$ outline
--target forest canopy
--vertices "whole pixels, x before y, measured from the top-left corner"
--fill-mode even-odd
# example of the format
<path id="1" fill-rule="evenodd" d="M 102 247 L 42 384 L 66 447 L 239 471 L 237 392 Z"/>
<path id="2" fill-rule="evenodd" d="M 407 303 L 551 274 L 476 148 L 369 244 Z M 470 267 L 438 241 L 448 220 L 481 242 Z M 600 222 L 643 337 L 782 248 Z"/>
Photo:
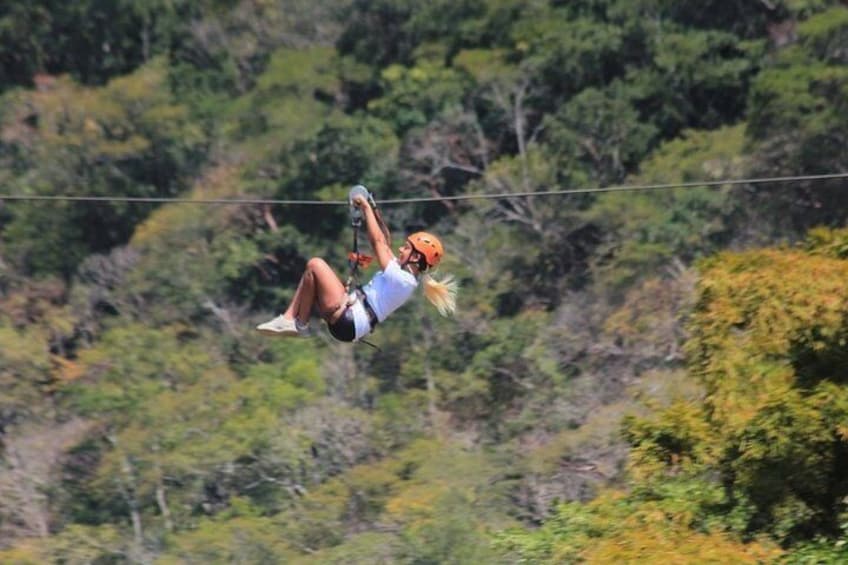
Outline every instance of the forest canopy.
<path id="1" fill-rule="evenodd" d="M 0 9 L 0 550 L 0 561 L 14 563 L 558 563 L 635 561 L 837 563 L 847 559 L 848 384 L 843 376 L 848 335 L 848 185 L 844 178 L 739 184 L 727 180 L 844 173 L 848 155 L 848 6 L 835 0 L 738 2 L 649 0 L 320 0 L 153 0 L 116 2 L 33 0 Z M 319 255 L 344 274 L 351 235 L 347 207 L 201 203 L 210 199 L 339 201 L 354 184 L 364 184 L 380 199 L 429 198 L 382 209 L 396 242 L 414 229 L 440 234 L 448 251 L 441 268 L 461 282 L 458 314 L 444 319 L 418 297 L 376 330 L 373 348 L 338 343 L 314 320 L 311 339 L 273 340 L 252 329 L 285 307 L 309 258 Z M 517 196 L 521 194 L 638 184 L 686 184 L 660 190 Z M 486 194 L 499 198 L 452 200 L 445 197 Z M 98 201 L 37 199 L 88 196 Z"/>

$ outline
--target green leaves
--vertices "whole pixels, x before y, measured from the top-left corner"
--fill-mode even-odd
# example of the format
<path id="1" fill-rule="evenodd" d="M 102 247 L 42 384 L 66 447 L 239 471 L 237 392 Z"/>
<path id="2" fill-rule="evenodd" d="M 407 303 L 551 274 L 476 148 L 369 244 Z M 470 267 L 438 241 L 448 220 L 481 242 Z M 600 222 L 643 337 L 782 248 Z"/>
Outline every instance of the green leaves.
<path id="1" fill-rule="evenodd" d="M 516 48 L 540 74 L 553 100 L 564 100 L 588 87 L 598 87 L 608 84 L 623 72 L 623 62 L 627 57 L 624 51 L 623 32 L 619 27 L 583 18 L 572 19 L 565 17 L 563 12 L 551 10 L 539 13 L 537 17 L 523 19 L 516 26 L 513 35 Z"/>
<path id="2" fill-rule="evenodd" d="M 258 76 L 255 88 L 229 104 L 226 110 L 225 132 L 228 137 L 254 145 L 253 149 L 257 154 L 253 158 L 270 155 L 272 149 L 287 148 L 297 141 L 315 133 L 323 121 L 329 117 L 334 109 L 332 101 L 341 95 L 338 58 L 331 49 L 323 47 L 299 50 L 282 48 L 273 52 L 264 71 Z"/>
<path id="3" fill-rule="evenodd" d="M 642 160 L 653 144 L 657 131 L 652 125 L 640 122 L 638 113 L 620 89 L 598 90 L 589 87 L 572 98 L 545 122 L 545 139 L 553 151 L 568 163 L 574 162 L 585 168 L 592 182 L 605 185 L 617 183 Z"/>
<path id="4" fill-rule="evenodd" d="M 443 267 L 464 286 L 457 318 L 435 320 L 420 301 L 401 310 L 374 337 L 380 351 L 327 343 L 321 324 L 311 340 L 261 340 L 251 328 L 290 299 L 306 258 L 317 254 L 342 269 L 350 235 L 346 207 L 146 205 L 7 202 L 0 212 L 0 381 L 6 394 L 0 402 L 0 489 L 9 492 L 0 524 L 4 540 L 50 534 L 0 554 L 0 561 L 407 562 L 411 563 L 548 562 L 767 562 L 799 546 L 798 557 L 839 560 L 845 540 L 846 387 L 846 233 L 818 229 L 798 248 L 751 251 L 759 241 L 797 240 L 810 223 L 841 224 L 846 216 L 841 183 L 791 187 L 695 187 L 697 181 L 840 170 L 845 161 L 845 8 L 823 0 L 756 2 L 579 0 L 553 3 L 512 0 L 213 2 L 148 1 L 12 7 L 0 19 L 0 36 L 16 50 L 0 49 L 0 76 L 25 85 L 35 72 L 69 69 L 70 76 L 38 76 L 35 89 L 6 92 L 0 112 L 0 180 L 10 193 L 342 200 L 351 184 L 364 183 L 382 198 L 500 194 L 498 199 L 430 203 L 383 210 L 395 233 L 427 227 L 443 236 L 449 251 Z M 684 183 L 685 189 L 557 196 L 514 196 L 601 185 Z M 48 449 L 37 449 L 44 429 L 55 430 Z"/>
<path id="5" fill-rule="evenodd" d="M 555 562 L 617 562 L 646 559 L 659 559 L 672 554 L 686 560 L 704 563 L 720 563 L 725 562 L 754 563 L 775 558 L 783 552 L 768 542 L 743 544 L 723 533 L 719 528 L 692 528 L 699 522 L 699 507 L 722 499 L 718 488 L 696 481 L 670 480 L 663 489 L 629 496 L 619 492 L 608 492 L 588 504 L 570 503 L 560 505 L 551 519 L 540 529 L 534 532 L 511 530 L 499 534 L 496 540 L 497 547 L 513 562 L 524 563 Z"/>
<path id="6" fill-rule="evenodd" d="M 838 170 L 845 159 L 846 138 L 845 105 L 848 80 L 840 45 L 848 27 L 848 8 L 835 7 L 830 10 L 812 18 L 798 29 L 800 43 L 781 52 L 773 65 L 761 72 L 753 82 L 749 98 L 749 119 L 748 133 L 757 143 L 756 149 L 761 166 L 780 171 L 823 171 Z M 827 212 L 842 207 L 842 194 L 837 190 L 822 189 L 812 205 L 814 209 L 807 217 L 807 227 L 821 222 L 833 225 L 840 222 Z"/>
<path id="7" fill-rule="evenodd" d="M 399 65 L 388 66 L 382 73 L 382 85 L 385 95 L 368 103 L 368 110 L 375 115 L 393 124 L 397 134 L 402 135 L 411 128 L 424 126 L 440 113 L 454 106 L 460 105 L 466 88 L 461 76 L 454 70 L 431 63 L 423 63 L 407 69 Z"/>
<path id="8" fill-rule="evenodd" d="M 660 420 L 633 427 L 637 472 L 674 471 L 675 466 L 691 458 L 696 473 L 719 470 L 728 489 L 754 509 L 746 527 L 754 531 L 767 531 L 787 543 L 833 530 L 842 507 L 841 498 L 848 487 L 840 473 L 833 471 L 848 450 L 842 432 L 848 398 L 840 368 L 844 362 L 840 353 L 848 319 L 842 301 L 833 298 L 844 293 L 846 262 L 783 251 L 768 250 L 755 253 L 723 256 L 708 263 L 700 287 L 700 299 L 692 320 L 693 336 L 688 346 L 693 374 L 705 384 L 707 395 L 703 414 L 684 405 L 663 412 Z M 662 426 L 661 421 L 673 422 L 675 413 L 686 415 L 690 425 Z M 778 276 L 790 264 L 805 267 L 792 278 Z"/>
<path id="9" fill-rule="evenodd" d="M 102 89 L 84 89 L 64 78 L 52 80 L 44 91 L 11 98 L 14 106 L 5 113 L 4 127 L 18 132 L 9 142 L 27 150 L 17 153 L 15 167 L 22 172 L 14 176 L 10 185 L 20 194 L 136 197 L 172 195 L 183 188 L 187 176 L 195 171 L 203 150 L 204 137 L 189 119 L 186 108 L 173 100 L 165 85 L 166 73 L 165 61 L 160 59 L 130 75 L 117 79 Z M 61 202 L 47 204 L 20 202 L 12 212 L 12 220 L 2 233 L 15 263 L 30 273 L 70 275 L 85 255 L 106 250 L 127 240 L 136 224 L 150 212 L 152 205 L 106 202 L 96 206 L 89 203 Z M 24 124 L 27 119 L 35 120 L 37 127 L 30 129 Z"/>
<path id="10" fill-rule="evenodd" d="M 835 6 L 823 12 L 815 15 L 800 24 L 798 30 L 802 45 L 810 49 L 815 57 L 830 64 L 845 64 L 848 60 L 848 55 L 844 47 L 848 41 L 848 9 L 841 6 Z"/>
<path id="11" fill-rule="evenodd" d="M 772 250 L 722 256 L 704 263 L 698 303 L 691 321 L 690 372 L 705 385 L 706 399 L 681 399 L 646 416 L 625 418 L 623 431 L 630 445 L 628 494 L 606 492 L 589 504 L 564 506 L 536 532 L 506 530 L 496 537 L 497 548 L 514 561 L 616 561 L 647 558 L 672 540 L 672 553 L 701 562 L 744 562 L 775 558 L 782 553 L 772 542 L 742 543 L 741 539 L 765 533 L 789 547 L 801 548 L 785 556 L 788 562 L 805 559 L 838 560 L 842 548 L 841 523 L 845 509 L 843 500 L 848 485 L 839 469 L 848 451 L 845 423 L 848 412 L 848 392 L 842 372 L 846 314 L 843 299 L 846 262 L 832 258 L 844 234 L 818 230 L 809 242 L 810 254 Z M 801 269 L 786 277 L 789 262 Z"/>
<path id="12" fill-rule="evenodd" d="M 736 223 L 748 221 L 742 210 L 741 190 L 728 187 L 684 188 L 600 195 L 595 205 L 587 212 L 588 220 L 598 225 L 601 233 L 606 234 L 591 266 L 597 283 L 615 288 L 622 288 L 650 272 L 675 260 L 690 261 L 720 249 L 737 229 Z M 663 144 L 640 164 L 641 174 L 629 178 L 631 184 L 666 184 L 738 177 L 746 168 L 744 127 L 736 126 L 710 131 L 687 131 L 678 139 Z"/>
<path id="13" fill-rule="evenodd" d="M 647 41 L 652 60 L 640 68 L 634 68 L 622 82 L 622 87 L 629 92 L 640 113 L 654 123 L 663 138 L 670 138 L 686 127 L 710 129 L 732 123 L 741 118 L 745 110 L 747 82 L 753 71 L 751 57 L 746 57 L 738 38 L 729 33 L 714 31 L 686 31 L 652 34 Z"/>
<path id="14" fill-rule="evenodd" d="M 179 389 L 193 384 L 215 365 L 215 361 L 194 345 L 181 346 L 174 330 L 157 330 L 138 325 L 126 325 L 107 332 L 103 335 L 97 348 L 82 353 L 80 361 L 85 366 L 89 379 L 94 378 L 94 382 L 81 382 L 72 384 L 68 390 L 71 400 L 83 414 L 109 414 L 114 418 L 132 418 L 145 403 L 168 389 Z"/>

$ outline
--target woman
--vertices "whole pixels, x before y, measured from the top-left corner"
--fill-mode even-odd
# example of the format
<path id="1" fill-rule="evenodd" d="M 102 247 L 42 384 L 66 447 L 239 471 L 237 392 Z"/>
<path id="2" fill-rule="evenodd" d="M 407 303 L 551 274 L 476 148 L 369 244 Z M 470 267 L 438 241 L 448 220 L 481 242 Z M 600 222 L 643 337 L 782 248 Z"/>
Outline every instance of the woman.
<path id="1" fill-rule="evenodd" d="M 438 238 L 426 232 L 418 232 L 409 236 L 395 258 L 374 211 L 364 196 L 358 195 L 353 200 L 353 204 L 362 210 L 369 239 L 381 269 L 368 284 L 348 294 L 343 283 L 324 259 L 313 258 L 308 261 L 293 299 L 287 310 L 272 320 L 257 326 L 257 330 L 265 335 L 284 336 L 302 336 L 308 334 L 308 322 L 314 306 L 326 322 L 330 333 L 338 340 L 348 342 L 356 341 L 373 331 L 375 326 L 409 300 L 420 281 L 426 298 L 445 316 L 455 311 L 456 283 L 450 278 L 439 282 L 428 273 L 443 259 L 444 249 Z"/>

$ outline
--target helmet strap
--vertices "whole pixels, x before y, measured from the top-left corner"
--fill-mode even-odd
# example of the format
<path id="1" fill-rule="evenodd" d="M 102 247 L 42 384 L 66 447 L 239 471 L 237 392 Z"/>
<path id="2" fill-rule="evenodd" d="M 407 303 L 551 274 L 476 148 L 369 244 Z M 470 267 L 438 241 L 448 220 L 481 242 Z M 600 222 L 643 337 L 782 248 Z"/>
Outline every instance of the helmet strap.
<path id="1" fill-rule="evenodd" d="M 419 258 L 416 262 L 413 263 L 411 260 L 412 252 L 401 265 L 402 268 L 414 274 L 409 267 L 410 263 L 414 264 L 417 267 L 418 272 L 416 276 L 420 275 L 427 271 L 429 267 L 426 260 L 425 256 L 421 252 L 416 249 L 414 245 L 410 242 L 409 244 L 413 252 L 418 254 Z"/>
<path id="2" fill-rule="evenodd" d="M 408 260 L 401 264 L 401 268 L 415 275 L 416 273 L 413 272 L 412 265 L 416 265 L 415 264 Z M 419 273 L 417 274 L 420 274 L 420 270 L 419 268 Z"/>

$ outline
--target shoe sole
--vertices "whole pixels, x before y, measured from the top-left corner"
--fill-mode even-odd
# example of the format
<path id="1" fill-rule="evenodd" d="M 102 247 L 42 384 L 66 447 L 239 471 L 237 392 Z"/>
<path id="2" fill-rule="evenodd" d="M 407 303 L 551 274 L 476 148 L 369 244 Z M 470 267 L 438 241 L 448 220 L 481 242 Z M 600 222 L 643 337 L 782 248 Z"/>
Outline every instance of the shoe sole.
<path id="1" fill-rule="evenodd" d="M 290 337 L 299 335 L 298 332 L 290 330 L 277 331 L 268 329 L 257 329 L 258 332 L 263 335 L 277 337 Z"/>

